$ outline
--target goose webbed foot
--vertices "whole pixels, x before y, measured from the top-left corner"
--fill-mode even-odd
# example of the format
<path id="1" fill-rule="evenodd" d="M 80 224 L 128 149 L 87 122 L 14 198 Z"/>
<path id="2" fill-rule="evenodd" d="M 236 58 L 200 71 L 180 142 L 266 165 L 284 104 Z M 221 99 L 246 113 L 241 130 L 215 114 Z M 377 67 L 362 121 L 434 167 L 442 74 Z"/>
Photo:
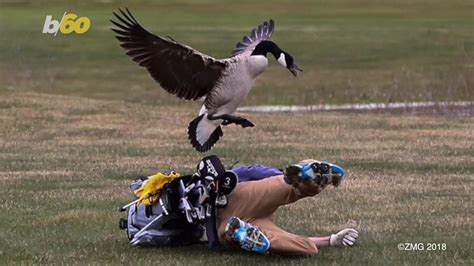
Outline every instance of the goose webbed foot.
<path id="1" fill-rule="evenodd" d="M 229 123 L 236 123 L 234 124 L 239 125 L 243 128 L 250 127 L 254 127 L 255 125 L 250 121 L 244 118 L 240 117 L 238 117 L 239 119 Z"/>
<path id="2" fill-rule="evenodd" d="M 233 124 L 239 125 L 244 128 L 249 127 L 254 127 L 255 125 L 250 121 L 242 117 L 234 116 L 226 114 L 222 115 L 215 116 L 211 115 L 208 115 L 208 119 L 213 120 L 221 119 L 225 121 L 222 122 L 222 125 L 226 125 Z"/>

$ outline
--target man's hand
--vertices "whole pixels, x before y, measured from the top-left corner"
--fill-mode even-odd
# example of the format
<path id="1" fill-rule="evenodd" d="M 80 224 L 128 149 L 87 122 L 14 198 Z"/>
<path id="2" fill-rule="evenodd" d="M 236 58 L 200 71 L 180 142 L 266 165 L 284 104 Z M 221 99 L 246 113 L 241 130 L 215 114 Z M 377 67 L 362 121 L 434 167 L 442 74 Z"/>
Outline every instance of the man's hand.
<path id="1" fill-rule="evenodd" d="M 342 245 L 352 247 L 356 241 L 358 237 L 358 231 L 355 231 L 357 230 L 351 228 L 347 228 L 347 229 L 342 230 L 337 233 L 330 236 L 329 244 L 331 247 L 340 246 Z"/>

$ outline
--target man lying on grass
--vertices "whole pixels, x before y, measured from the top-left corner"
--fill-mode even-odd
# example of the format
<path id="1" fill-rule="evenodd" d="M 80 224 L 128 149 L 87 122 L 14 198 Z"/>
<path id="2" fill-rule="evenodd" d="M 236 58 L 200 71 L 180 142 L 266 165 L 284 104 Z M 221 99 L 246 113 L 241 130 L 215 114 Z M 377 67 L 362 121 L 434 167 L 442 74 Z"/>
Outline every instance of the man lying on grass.
<path id="1" fill-rule="evenodd" d="M 180 245 L 207 242 L 210 248 L 225 247 L 229 249 L 244 250 L 266 254 L 297 255 L 317 255 L 319 247 L 353 246 L 359 233 L 351 227 L 329 236 L 300 236 L 285 231 L 273 223 L 273 213 L 281 206 L 292 203 L 302 198 L 316 196 L 328 185 L 339 186 L 344 179 L 344 170 L 340 166 L 314 160 L 307 160 L 288 166 L 285 171 L 261 165 L 238 166 L 226 171 L 220 160 L 215 156 L 207 156 L 198 165 L 196 174 L 182 177 L 175 173 L 168 175 L 161 174 L 137 179 L 132 183 L 131 190 L 138 199 L 124 207 L 128 209 L 128 218 L 121 221 L 121 227 L 127 230 L 131 246 L 149 246 Z"/>

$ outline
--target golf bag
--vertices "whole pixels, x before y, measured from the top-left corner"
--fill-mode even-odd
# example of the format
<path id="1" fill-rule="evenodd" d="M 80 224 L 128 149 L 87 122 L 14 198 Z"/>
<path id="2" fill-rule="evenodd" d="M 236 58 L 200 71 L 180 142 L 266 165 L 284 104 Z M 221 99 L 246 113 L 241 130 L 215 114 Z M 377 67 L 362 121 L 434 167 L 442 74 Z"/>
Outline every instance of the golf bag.
<path id="1" fill-rule="evenodd" d="M 212 155 L 202 159 L 197 168 L 197 172 L 191 175 L 180 176 L 158 187 L 155 193 L 148 193 L 146 200 L 137 196 L 137 191 L 157 176 L 147 177 L 140 177 L 131 182 L 130 189 L 135 197 L 134 201 L 122 207 L 120 211 L 127 211 L 127 219 L 120 219 L 120 229 L 126 229 L 129 241 L 132 246 L 160 246 L 185 245 L 207 241 L 210 248 L 215 248 L 218 244 L 215 220 L 215 207 L 226 205 L 226 197 L 234 188 L 238 182 L 237 176 L 234 172 L 226 170 L 217 156 Z"/>

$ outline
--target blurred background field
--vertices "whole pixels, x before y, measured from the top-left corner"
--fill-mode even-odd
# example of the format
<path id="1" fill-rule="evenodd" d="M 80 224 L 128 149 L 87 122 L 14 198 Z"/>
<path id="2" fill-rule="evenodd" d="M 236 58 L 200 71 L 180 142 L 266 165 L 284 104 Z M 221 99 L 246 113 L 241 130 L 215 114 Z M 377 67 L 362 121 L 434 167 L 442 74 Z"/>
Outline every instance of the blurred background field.
<path id="1" fill-rule="evenodd" d="M 26 263 L 133 264 L 165 263 L 170 265 L 219 264 L 233 265 L 280 264 L 472 264 L 472 196 L 474 169 L 474 119 L 453 114 L 439 116 L 404 113 L 354 113 L 344 112 L 316 113 L 244 114 L 258 125 L 253 129 L 225 128 L 223 140 L 211 151 L 230 165 L 237 161 L 244 164 L 258 163 L 281 167 L 303 158 L 310 157 L 339 163 L 348 170 L 348 181 L 339 189 L 328 189 L 318 196 L 281 209 L 275 218 L 282 227 L 299 234 L 327 234 L 351 224 L 361 231 L 361 244 L 352 249 L 323 249 L 317 257 L 288 259 L 227 252 L 215 253 L 202 246 L 174 249 L 131 249 L 123 232 L 118 230 L 116 207 L 129 201 L 128 185 L 132 177 L 172 168 L 189 174 L 201 156 L 192 149 L 186 138 L 186 125 L 196 114 L 200 104 L 178 100 L 161 90 L 146 72 L 126 57 L 109 29 L 111 12 L 127 6 L 149 31 L 171 37 L 218 58 L 227 57 L 236 43 L 257 24 L 272 17 L 277 23 L 273 40 L 296 58 L 305 71 L 297 79 L 270 59 L 270 67 L 258 80 L 245 105 L 394 102 L 399 101 L 472 101 L 474 93 L 474 1 L 351 1 L 347 0 L 317 1 L 10 1 L 0 1 L 0 210 L 0 264 Z M 53 35 L 41 34 L 46 14 L 58 20 L 66 10 L 90 18 L 93 25 L 85 35 Z M 399 251 L 396 244 L 405 242 L 447 243 L 447 251 Z"/>
<path id="2" fill-rule="evenodd" d="M 178 104 L 177 100 L 156 89 L 154 82 L 143 69 L 139 69 L 122 51 L 110 30 L 111 12 L 120 7 L 129 7 L 140 22 L 151 32 L 172 37 L 216 58 L 228 57 L 235 44 L 256 25 L 270 18 L 276 20 L 276 32 L 273 38 L 282 48 L 292 54 L 305 71 L 298 79 L 293 78 L 289 72 L 273 62 L 267 72 L 259 78 L 246 104 L 298 104 L 363 102 L 472 100 L 474 76 L 474 21 L 473 17 L 474 1 L 423 1 L 419 0 L 383 1 L 216 1 L 6 1 L 2 0 L 0 18 L 0 38 L 2 82 L 2 90 L 28 90 L 100 98 L 110 98 L 150 104 Z M 55 37 L 41 33 L 46 14 L 58 20 L 66 10 L 82 16 L 88 16 L 92 22 L 91 29 L 84 35 L 59 35 Z"/>

